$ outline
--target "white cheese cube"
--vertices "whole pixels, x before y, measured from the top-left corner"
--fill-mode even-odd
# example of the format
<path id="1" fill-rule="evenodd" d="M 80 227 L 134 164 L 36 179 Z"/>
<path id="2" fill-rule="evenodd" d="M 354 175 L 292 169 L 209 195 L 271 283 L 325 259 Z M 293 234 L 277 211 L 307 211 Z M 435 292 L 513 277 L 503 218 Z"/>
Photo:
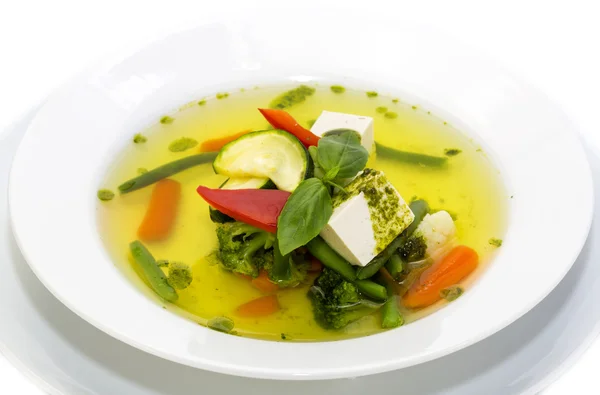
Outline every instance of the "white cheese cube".
<path id="1" fill-rule="evenodd" d="M 362 192 L 361 193 L 349 199 L 336 208 L 328 223 L 321 232 L 320 235 L 331 248 L 335 250 L 338 254 L 354 265 L 363 266 L 371 260 L 377 244 L 375 238 L 368 203 Z"/>
<path id="2" fill-rule="evenodd" d="M 333 197 L 334 212 L 328 223 L 319 234 L 333 250 L 353 265 L 360 266 L 365 266 L 405 229 L 414 221 L 414 215 L 404 200 L 382 172 L 370 169 L 366 169 L 346 187 L 348 195 L 341 192 Z"/>
<path id="3" fill-rule="evenodd" d="M 326 111 L 323 111 L 314 124 L 311 129 L 312 133 L 320 137 L 321 137 L 327 132 L 336 129 L 350 129 L 356 131 L 360 136 L 362 145 L 371 155 L 375 149 L 374 130 L 372 117 Z"/>

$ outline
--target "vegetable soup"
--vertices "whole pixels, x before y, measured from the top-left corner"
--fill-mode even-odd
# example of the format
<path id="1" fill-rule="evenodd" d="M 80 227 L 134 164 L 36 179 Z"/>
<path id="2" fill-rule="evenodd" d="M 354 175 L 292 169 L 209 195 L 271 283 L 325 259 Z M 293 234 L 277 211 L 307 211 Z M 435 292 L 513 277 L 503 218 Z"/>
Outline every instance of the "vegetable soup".
<path id="1" fill-rule="evenodd" d="M 212 329 L 235 335 L 282 341 L 325 341 L 368 335 L 403 326 L 461 297 L 501 247 L 507 213 L 507 196 L 498 170 L 477 143 L 434 114 L 395 97 L 340 85 L 270 85 L 220 93 L 187 104 L 171 114 L 157 114 L 157 123 L 142 131 L 132 131 L 129 144 L 113 163 L 97 192 L 100 235 L 113 261 L 138 288 L 166 308 Z"/>

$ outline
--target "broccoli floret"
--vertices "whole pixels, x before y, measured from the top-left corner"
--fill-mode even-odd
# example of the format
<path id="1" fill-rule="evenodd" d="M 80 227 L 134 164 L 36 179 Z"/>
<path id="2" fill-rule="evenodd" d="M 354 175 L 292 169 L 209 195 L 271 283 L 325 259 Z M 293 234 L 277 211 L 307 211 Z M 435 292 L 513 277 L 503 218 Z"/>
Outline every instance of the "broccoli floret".
<path id="1" fill-rule="evenodd" d="M 364 298 L 359 292 L 355 285 L 345 280 L 336 272 L 325 267 L 323 272 L 315 281 L 309 292 L 309 297 L 312 303 L 315 319 L 319 325 L 326 329 L 341 329 L 352 322 L 372 313 L 382 306 Z"/>
<path id="2" fill-rule="evenodd" d="M 405 262 L 411 262 L 418 261 L 424 258 L 427 250 L 427 245 L 425 240 L 423 236 L 417 236 L 413 235 L 407 240 L 403 246 L 399 248 L 399 253 L 402 258 Z"/>
<path id="3" fill-rule="evenodd" d="M 254 277 L 258 276 L 260 269 L 272 263 L 273 257 L 272 251 L 266 251 L 272 248 L 274 240 L 274 235 L 244 223 L 238 222 L 218 224 L 216 232 L 219 243 L 217 255 L 220 262 L 225 269 L 242 274 Z"/>
<path id="4" fill-rule="evenodd" d="M 191 283 L 193 279 L 192 275 L 192 271 L 190 267 L 186 264 L 181 262 L 169 262 L 168 267 L 168 275 L 167 280 L 169 285 L 174 288 L 180 290 L 187 288 Z"/>
<path id="5" fill-rule="evenodd" d="M 277 284 L 282 288 L 289 288 L 294 287 L 303 282 L 307 277 L 310 264 L 306 258 L 305 254 L 302 254 L 294 251 L 287 256 L 287 269 L 284 273 L 280 273 L 273 269 L 274 260 L 268 261 L 263 268 L 267 271 L 270 280 Z"/>
<path id="6" fill-rule="evenodd" d="M 289 281 L 284 281 L 279 285 L 282 287 L 290 287 L 295 286 L 301 283 L 306 280 L 310 266 L 310 262 L 307 258 L 305 254 L 293 251 L 290 256 L 291 275 Z"/>
<path id="7" fill-rule="evenodd" d="M 265 269 L 270 279 L 283 288 L 296 286 L 306 279 L 309 265 L 301 255 L 295 252 L 290 254 L 290 261 L 289 272 L 283 279 L 273 273 L 274 254 L 273 247 L 275 240 L 274 235 L 252 226 L 241 222 L 226 223 L 218 224 L 216 230 L 219 246 L 216 252 L 211 255 L 212 261 L 219 263 L 227 270 L 253 277 L 257 277 L 261 269 Z"/>

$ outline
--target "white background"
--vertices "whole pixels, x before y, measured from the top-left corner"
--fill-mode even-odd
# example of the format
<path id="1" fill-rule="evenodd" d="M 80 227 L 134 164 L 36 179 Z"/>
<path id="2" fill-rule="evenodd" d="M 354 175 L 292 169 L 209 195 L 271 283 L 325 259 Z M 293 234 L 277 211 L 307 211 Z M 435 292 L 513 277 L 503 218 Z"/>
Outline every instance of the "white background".
<path id="1" fill-rule="evenodd" d="M 223 0 L 201 1 L 113 0 L 0 0 L 0 133 L 72 75 L 107 52 L 149 41 L 155 37 L 209 20 L 212 15 L 236 8 L 281 8 L 281 17 L 290 19 L 290 29 L 310 28 L 309 21 L 293 21 L 293 7 L 315 7 L 315 12 L 322 8 L 345 7 L 364 9 L 365 19 L 372 13 L 395 13 L 399 21 L 412 20 L 445 31 L 496 59 L 541 89 L 562 106 L 573 119 L 600 147 L 600 6 L 596 0 L 554 1 L 505 0 L 501 1 L 465 0 L 325 1 L 302 0 L 298 1 Z M 565 375 L 547 390 L 543 395 L 582 394 L 600 394 L 600 378 L 597 372 L 600 365 L 600 341 Z M 3 393 L 28 395 L 41 393 L 0 356 L 0 382 Z M 348 26 L 350 30 L 361 26 Z"/>

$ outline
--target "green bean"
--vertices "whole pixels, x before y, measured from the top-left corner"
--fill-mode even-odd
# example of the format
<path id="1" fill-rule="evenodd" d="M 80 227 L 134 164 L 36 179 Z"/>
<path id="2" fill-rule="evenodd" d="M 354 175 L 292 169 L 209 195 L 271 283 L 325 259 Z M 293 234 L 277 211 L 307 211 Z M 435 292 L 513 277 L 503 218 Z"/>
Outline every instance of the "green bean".
<path id="1" fill-rule="evenodd" d="M 415 218 L 409 227 L 403 232 L 404 234 L 403 245 L 407 239 L 411 236 L 422 221 L 425 216 L 429 211 L 429 207 L 426 201 L 422 200 L 414 200 L 409 206 L 413 212 Z M 398 280 L 404 268 L 402 261 L 398 253 L 394 251 L 394 253 L 387 262 L 386 267 L 391 276 L 395 279 Z"/>
<path id="2" fill-rule="evenodd" d="M 163 165 L 149 171 L 125 182 L 118 187 L 119 190 L 122 194 L 131 192 L 140 189 L 192 167 L 202 164 L 212 162 L 216 157 L 218 153 L 216 152 L 209 152 L 188 156 Z"/>
<path id="3" fill-rule="evenodd" d="M 356 274 L 358 279 L 366 279 L 371 277 L 377 273 L 388 261 L 391 257 L 406 241 L 410 237 L 429 210 L 429 207 L 426 201 L 422 200 L 414 200 L 409 206 L 415 217 L 412 223 L 367 265 L 359 269 Z"/>
<path id="4" fill-rule="evenodd" d="M 395 239 L 367 265 L 358 269 L 357 274 L 357 279 L 367 279 L 371 277 L 377 273 L 386 263 L 392 255 L 404 242 L 401 234 Z"/>
<path id="5" fill-rule="evenodd" d="M 356 280 L 356 274 L 354 268 L 344 259 L 340 256 L 319 236 L 311 240 L 306 246 L 311 254 L 316 258 L 323 263 L 323 265 L 337 272 L 348 281 L 353 282 Z"/>
<path id="6" fill-rule="evenodd" d="M 167 281 L 167 278 L 152 255 L 140 241 L 135 241 L 130 244 L 130 250 L 135 262 L 155 292 L 161 297 L 170 302 L 174 302 L 178 299 L 178 295 L 174 288 L 169 285 Z"/>
<path id="7" fill-rule="evenodd" d="M 376 300 L 383 301 L 387 299 L 387 293 L 385 287 L 379 284 L 369 280 L 357 280 L 353 282 L 359 291 L 364 295 L 372 299 Z"/>
<path id="8" fill-rule="evenodd" d="M 310 241 L 306 246 L 310 253 L 316 258 L 321 261 L 323 265 L 337 272 L 346 280 L 355 284 L 359 291 L 365 295 L 374 299 L 381 300 L 386 300 L 387 293 L 384 287 L 371 281 L 361 280 L 357 281 L 355 269 L 343 258 L 334 251 L 321 237 L 318 236 Z"/>
<path id="9" fill-rule="evenodd" d="M 390 258 L 386 264 L 385 266 L 387 270 L 394 279 L 398 279 L 399 277 L 402 273 L 404 269 L 404 265 L 400 256 L 396 251 Z"/>
<path id="10" fill-rule="evenodd" d="M 399 150 L 377 143 L 376 144 L 376 152 L 378 157 L 383 158 L 387 158 L 410 164 L 420 165 L 421 166 L 442 167 L 446 165 L 448 161 L 448 157 L 441 157 Z"/>
<path id="11" fill-rule="evenodd" d="M 394 294 L 394 290 L 390 284 L 387 284 L 386 287 L 388 299 L 383 306 L 381 311 L 382 315 L 382 328 L 395 328 L 400 326 L 404 324 L 404 319 L 402 315 L 399 310 L 398 303 L 398 296 Z"/>

